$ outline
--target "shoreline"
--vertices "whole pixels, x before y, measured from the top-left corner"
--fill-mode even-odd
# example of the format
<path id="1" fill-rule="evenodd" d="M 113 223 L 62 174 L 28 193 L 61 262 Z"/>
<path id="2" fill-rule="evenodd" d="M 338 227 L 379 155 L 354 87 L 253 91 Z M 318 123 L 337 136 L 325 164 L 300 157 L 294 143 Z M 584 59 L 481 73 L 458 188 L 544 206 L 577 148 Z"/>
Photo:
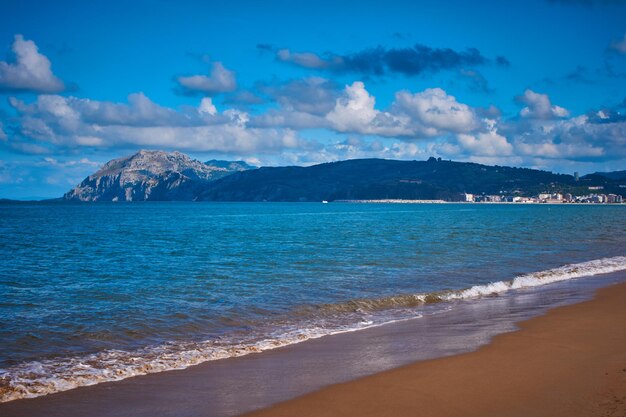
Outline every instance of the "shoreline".
<path id="1" fill-rule="evenodd" d="M 246 417 L 315 416 L 431 416 L 549 416 L 562 415 L 586 417 L 595 416 L 626 416 L 626 308 L 622 302 L 626 297 L 626 283 L 621 283 L 599 289 L 591 300 L 552 309 L 543 315 L 518 323 L 519 330 L 497 336 L 487 345 L 473 352 L 415 363 L 348 382 L 334 385 L 265 409 L 241 415 Z"/>
<path id="2" fill-rule="evenodd" d="M 476 308 L 483 308 L 490 303 L 489 298 L 497 294 L 499 300 L 507 300 L 506 294 L 511 291 L 514 298 L 522 298 L 522 293 L 515 295 L 517 290 L 528 290 L 534 287 L 541 293 L 545 285 L 624 270 L 626 257 L 602 258 L 520 275 L 511 280 L 495 281 L 464 288 L 363 299 L 356 299 L 329 306 L 331 314 L 336 308 L 343 309 L 346 316 L 340 321 L 318 328 L 304 319 L 296 324 L 296 330 L 287 326 L 259 330 L 255 338 L 231 341 L 220 344 L 216 341 L 161 344 L 133 351 L 105 351 L 87 356 L 63 358 L 26 363 L 6 370 L 13 382 L 10 386 L 6 381 L 11 381 L 0 374 L 0 403 L 38 397 L 88 386 L 151 374 L 186 369 L 203 363 L 235 358 L 290 346 L 317 339 L 387 326 L 420 318 L 426 315 L 440 314 L 451 308 L 467 309 L 467 305 L 459 306 L 457 302 L 477 303 Z M 439 356 L 436 351 L 426 346 L 424 355 L 409 356 L 405 362 Z M 512 322 L 530 317 L 531 312 L 522 310 L 522 316 L 507 319 Z M 500 308 L 500 312 L 504 321 L 513 311 Z M 568 297 L 563 295 L 554 299 L 553 303 L 568 302 Z M 449 338 L 462 337 L 462 331 L 449 333 Z M 352 309 L 358 309 L 361 315 L 355 316 L 347 313 Z M 471 350 L 479 345 L 470 342 L 464 350 Z M 406 357 L 403 352 L 394 352 L 395 357 Z M 454 312 L 450 312 L 448 320 L 455 321 Z M 97 367 L 98 363 L 106 363 L 105 368 Z M 439 324 L 446 328 L 446 319 Z M 378 369 L 373 369 L 366 373 L 375 373 Z M 491 318 L 486 317 L 487 328 Z M 416 325 L 414 329 L 419 330 L 421 326 Z M 336 379 L 325 382 L 335 383 Z M 317 311 L 318 319 L 322 312 Z"/>
<path id="3" fill-rule="evenodd" d="M 556 202 L 550 201 L 551 202 L 529 201 L 521 202 L 499 201 L 486 201 L 482 202 L 468 201 L 456 201 L 434 200 L 414 200 L 392 199 L 382 199 L 380 200 L 338 200 L 330 201 L 330 203 L 368 204 L 448 204 L 481 205 L 518 205 L 522 206 L 527 205 L 548 205 L 571 206 L 626 206 L 626 202 L 622 203 L 598 203 L 570 202 L 560 201 Z"/>
<path id="4" fill-rule="evenodd" d="M 30 399 L 16 400 L 0 404 L 0 414 L 12 417 L 44 416 L 48 417 L 99 416 L 221 416 L 233 416 L 292 399 L 328 386 L 403 367 L 409 364 L 444 357 L 455 357 L 489 344 L 495 336 L 516 330 L 517 324 L 559 306 L 577 303 L 591 298 L 596 289 L 624 281 L 626 277 L 622 272 L 578 279 L 543 287 L 539 290 L 530 289 L 496 297 L 486 297 L 477 302 L 461 302 L 445 313 L 354 332 L 334 335 L 253 355 L 205 363 L 182 370 L 164 372 L 93 385 Z"/>

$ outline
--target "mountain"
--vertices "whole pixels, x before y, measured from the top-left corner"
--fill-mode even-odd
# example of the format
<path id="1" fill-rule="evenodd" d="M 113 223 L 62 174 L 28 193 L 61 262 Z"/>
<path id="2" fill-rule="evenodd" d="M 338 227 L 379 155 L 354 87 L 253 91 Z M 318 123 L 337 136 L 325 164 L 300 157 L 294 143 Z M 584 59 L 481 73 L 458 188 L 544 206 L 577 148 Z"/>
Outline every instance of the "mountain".
<path id="1" fill-rule="evenodd" d="M 178 152 L 141 151 L 132 156 L 111 161 L 64 196 L 64 200 L 96 201 L 176 200 L 187 201 L 299 201 L 391 199 L 436 199 L 455 201 L 462 199 L 463 193 L 516 195 L 529 196 L 544 192 L 583 195 L 595 192 L 620 194 L 626 197 L 626 180 L 616 180 L 597 174 L 586 175 L 577 181 L 573 176 L 532 169 L 482 165 L 475 163 L 455 162 L 432 158 L 426 161 L 404 161 L 377 159 L 357 159 L 309 166 L 265 167 L 254 169 L 244 161 L 209 161 L 203 163 Z"/>
<path id="2" fill-rule="evenodd" d="M 607 178 L 611 180 L 619 181 L 622 180 L 626 180 L 626 170 L 621 170 L 623 171 L 602 172 L 596 172 L 589 175 L 595 176 L 599 176 Z"/>
<path id="3" fill-rule="evenodd" d="M 247 164 L 238 161 L 234 162 L 222 161 L 215 165 L 206 164 L 178 152 L 148 151 L 142 150 L 133 155 L 109 161 L 99 170 L 85 179 L 76 187 L 64 195 L 62 199 L 77 201 L 136 201 L 159 200 L 193 200 L 198 193 L 210 182 L 230 174 L 247 168 Z"/>
<path id="4" fill-rule="evenodd" d="M 523 195 L 533 194 L 545 191 L 569 191 L 581 186 L 572 176 L 531 169 L 480 165 L 482 164 L 445 161 L 431 158 L 427 161 L 405 161 L 374 159 L 349 160 L 306 167 L 267 167 L 237 173 L 208 184 L 198 196 L 196 200 L 215 201 L 307 201 L 369 199 L 429 199 L 458 200 L 461 193 L 485 194 L 516 193 Z"/>

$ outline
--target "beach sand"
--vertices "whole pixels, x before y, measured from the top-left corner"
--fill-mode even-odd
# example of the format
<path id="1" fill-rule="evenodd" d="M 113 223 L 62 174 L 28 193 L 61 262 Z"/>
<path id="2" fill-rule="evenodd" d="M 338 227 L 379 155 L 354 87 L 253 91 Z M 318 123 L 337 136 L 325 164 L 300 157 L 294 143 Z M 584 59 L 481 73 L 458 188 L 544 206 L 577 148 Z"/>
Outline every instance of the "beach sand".
<path id="1" fill-rule="evenodd" d="M 605 287 L 589 302 L 592 288 L 612 282 L 625 282 L 622 272 L 593 279 L 584 279 L 535 291 L 523 291 L 511 297 L 487 297 L 477 302 L 460 303 L 448 312 L 359 331 L 330 336 L 253 355 L 205 363 L 182 370 L 157 373 L 84 387 L 36 398 L 0 403 L 0 417 L 227 417 L 258 409 L 247 416 L 394 416 L 522 416 L 526 417 L 557 416 L 626 416 L 626 283 Z M 555 308 L 540 316 L 548 308 L 563 297 L 578 304 Z M 519 331 L 512 332 L 511 320 L 521 322 Z M 434 355 L 443 359 L 430 360 L 422 354 Z M 537 318 L 521 321 L 530 314 L 537 314 Z M 472 353 L 461 353 L 474 347 L 478 349 Z M 273 408 L 261 409 L 277 403 Z"/>
<path id="2" fill-rule="evenodd" d="M 248 417 L 305 417 L 344 416 L 375 417 L 430 416 L 534 417 L 549 416 L 587 417 L 598 416 L 626 416 L 626 282 L 599 290 L 593 300 L 552 310 L 545 315 L 521 323 L 519 331 L 496 336 L 492 343 L 473 352 L 445 358 L 420 362 L 345 383 L 334 385 L 263 410 L 244 414 Z"/>

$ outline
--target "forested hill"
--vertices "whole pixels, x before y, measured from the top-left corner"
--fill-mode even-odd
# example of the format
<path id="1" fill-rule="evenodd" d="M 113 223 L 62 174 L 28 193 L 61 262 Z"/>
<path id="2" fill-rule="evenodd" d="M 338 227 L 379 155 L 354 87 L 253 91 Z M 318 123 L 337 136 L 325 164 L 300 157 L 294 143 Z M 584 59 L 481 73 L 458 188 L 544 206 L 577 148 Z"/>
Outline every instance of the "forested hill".
<path id="1" fill-rule="evenodd" d="M 594 178 L 577 181 L 570 175 L 556 174 L 546 171 L 440 160 L 431 157 L 428 161 L 405 161 L 374 159 L 349 160 L 306 167 L 268 167 L 235 173 L 208 184 L 196 199 L 202 201 L 303 201 L 381 199 L 427 199 L 458 200 L 461 193 L 483 194 L 508 194 L 531 195 L 543 192 L 570 192 L 581 194 L 588 190 L 588 186 L 596 184 Z M 613 180 L 603 179 L 604 184 L 610 183 L 608 188 L 612 191 L 620 190 Z"/>

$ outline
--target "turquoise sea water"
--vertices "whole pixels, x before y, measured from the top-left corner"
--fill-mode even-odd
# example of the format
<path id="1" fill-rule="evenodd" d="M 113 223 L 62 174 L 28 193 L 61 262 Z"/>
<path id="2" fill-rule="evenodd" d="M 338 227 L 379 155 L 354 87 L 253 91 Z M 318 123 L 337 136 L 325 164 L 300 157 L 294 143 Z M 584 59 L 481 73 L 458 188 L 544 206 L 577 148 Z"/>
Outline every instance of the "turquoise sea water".
<path id="1" fill-rule="evenodd" d="M 626 206 L 429 204 L 163 203 L 74 204 L 0 204 L 0 401 L 34 396 L 139 374 L 185 367 L 196 363 L 249 353 L 342 331 L 347 331 L 422 315 L 426 305 L 451 309 L 451 300 L 479 297 L 516 288 L 626 268 Z"/>

